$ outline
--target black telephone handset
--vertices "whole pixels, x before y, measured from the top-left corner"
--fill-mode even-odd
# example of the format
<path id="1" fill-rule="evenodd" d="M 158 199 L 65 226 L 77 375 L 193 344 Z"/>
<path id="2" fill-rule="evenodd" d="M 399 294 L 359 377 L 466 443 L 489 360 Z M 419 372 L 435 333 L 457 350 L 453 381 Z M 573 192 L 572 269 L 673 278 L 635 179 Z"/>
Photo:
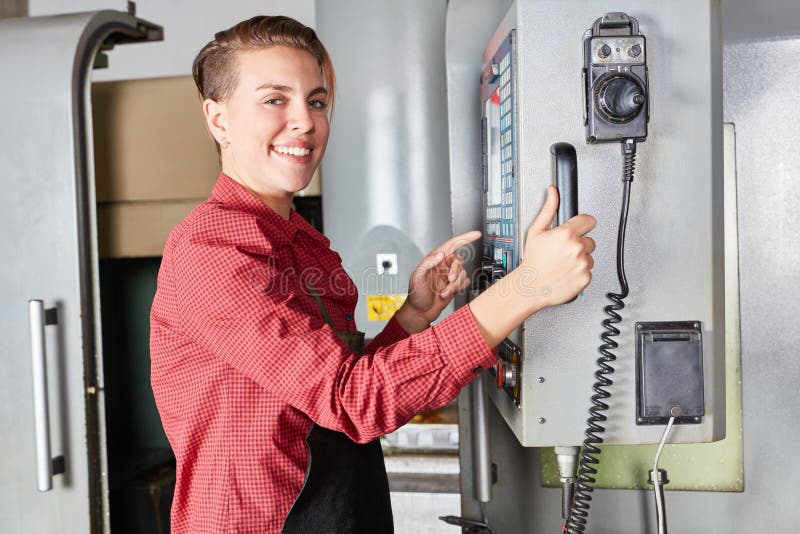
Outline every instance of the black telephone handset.
<path id="1" fill-rule="evenodd" d="M 578 177 L 576 152 L 574 146 L 568 143 L 560 142 L 551 145 L 550 150 L 552 157 L 552 169 L 554 184 L 557 188 L 559 193 L 559 205 L 557 215 L 557 225 L 561 225 L 568 220 L 578 214 Z"/>
<path id="2" fill-rule="evenodd" d="M 578 214 L 578 178 L 576 150 L 573 145 L 563 142 L 551 144 L 550 150 L 552 157 L 552 172 L 554 183 L 559 193 L 559 203 L 556 220 L 559 226 Z M 567 302 L 572 302 L 576 299 L 577 295 Z"/>

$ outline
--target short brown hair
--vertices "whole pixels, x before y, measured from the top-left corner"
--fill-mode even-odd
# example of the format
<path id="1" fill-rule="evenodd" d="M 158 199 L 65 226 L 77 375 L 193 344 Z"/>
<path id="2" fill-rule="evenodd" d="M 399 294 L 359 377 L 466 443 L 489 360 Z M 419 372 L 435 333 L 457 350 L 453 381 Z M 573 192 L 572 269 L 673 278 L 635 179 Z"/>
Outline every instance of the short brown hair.
<path id="1" fill-rule="evenodd" d="M 281 16 L 258 16 L 243 21 L 226 30 L 216 33 L 215 38 L 204 46 L 194 60 L 192 68 L 193 77 L 202 99 L 210 99 L 220 102 L 231 96 L 238 84 L 238 63 L 236 57 L 237 52 L 256 50 L 276 46 L 285 46 L 307 51 L 314 57 L 324 80 L 329 97 L 328 109 L 332 111 L 335 92 L 335 77 L 331 60 L 325 48 L 317 36 L 314 30 L 289 17 Z"/>

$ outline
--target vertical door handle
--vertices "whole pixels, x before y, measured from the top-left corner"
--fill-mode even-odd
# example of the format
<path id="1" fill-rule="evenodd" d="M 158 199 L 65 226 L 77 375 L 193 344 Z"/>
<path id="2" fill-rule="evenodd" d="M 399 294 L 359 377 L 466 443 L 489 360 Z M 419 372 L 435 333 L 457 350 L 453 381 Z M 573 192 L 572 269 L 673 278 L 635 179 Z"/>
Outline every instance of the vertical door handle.
<path id="1" fill-rule="evenodd" d="M 43 300 L 29 300 L 29 317 L 32 363 L 34 407 L 34 417 L 36 453 L 37 487 L 38 491 L 48 491 L 52 489 L 52 476 L 58 472 L 63 472 L 63 468 L 56 467 L 54 474 L 54 463 L 50 451 L 50 436 L 45 344 L 45 324 L 57 324 L 57 317 L 56 308 L 45 310 Z M 56 464 L 63 465 L 63 461 L 60 456 Z"/>

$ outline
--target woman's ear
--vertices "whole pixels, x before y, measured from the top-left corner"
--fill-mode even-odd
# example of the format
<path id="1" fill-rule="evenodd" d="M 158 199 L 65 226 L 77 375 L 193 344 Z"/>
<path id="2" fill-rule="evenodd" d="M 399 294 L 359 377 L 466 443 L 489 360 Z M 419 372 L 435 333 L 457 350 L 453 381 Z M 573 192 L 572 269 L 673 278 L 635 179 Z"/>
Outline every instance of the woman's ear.
<path id="1" fill-rule="evenodd" d="M 218 144 L 224 144 L 228 137 L 227 122 L 227 112 L 225 104 L 211 99 L 205 99 L 202 104 L 202 108 L 208 130 L 211 135 Z"/>

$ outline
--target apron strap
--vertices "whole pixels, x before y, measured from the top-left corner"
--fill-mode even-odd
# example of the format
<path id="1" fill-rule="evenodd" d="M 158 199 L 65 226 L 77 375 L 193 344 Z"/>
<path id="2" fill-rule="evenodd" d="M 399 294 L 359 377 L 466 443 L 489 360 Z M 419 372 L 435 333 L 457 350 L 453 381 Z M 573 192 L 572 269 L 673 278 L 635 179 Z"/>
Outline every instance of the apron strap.
<path id="1" fill-rule="evenodd" d="M 334 329 L 333 324 L 331 319 L 319 295 L 316 290 L 309 281 L 305 281 L 310 294 L 315 301 L 318 307 L 324 321 L 333 331 Z"/>
<path id="2" fill-rule="evenodd" d="M 320 312 L 324 321 L 334 332 L 348 347 L 350 351 L 360 355 L 364 354 L 365 338 L 364 333 L 359 331 L 336 331 L 333 326 L 332 321 L 319 295 L 313 286 L 307 282 L 309 292 L 316 302 Z"/>

